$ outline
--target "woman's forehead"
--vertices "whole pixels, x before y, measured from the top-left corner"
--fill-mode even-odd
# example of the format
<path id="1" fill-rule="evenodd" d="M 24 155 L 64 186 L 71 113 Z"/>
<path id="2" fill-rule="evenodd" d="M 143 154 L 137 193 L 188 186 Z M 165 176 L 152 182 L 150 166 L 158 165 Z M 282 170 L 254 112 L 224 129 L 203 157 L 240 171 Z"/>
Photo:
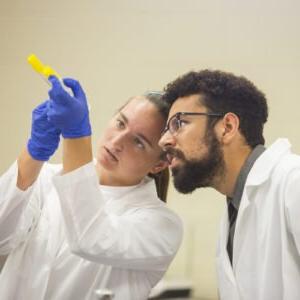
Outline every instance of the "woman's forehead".
<path id="1" fill-rule="evenodd" d="M 161 114 L 160 113 L 154 104 L 141 95 L 140 97 L 136 97 L 130 100 L 126 105 L 121 108 L 120 112 L 121 112 L 128 118 L 134 119 L 137 121 L 143 122 L 149 119 L 153 119 L 162 118 Z"/>
<path id="2" fill-rule="evenodd" d="M 122 117 L 128 124 L 133 130 L 140 131 L 144 134 L 151 135 L 160 135 L 160 133 L 165 124 L 165 122 L 161 114 L 153 103 L 146 99 L 139 99 L 134 98 L 125 106 L 119 112 Z"/>

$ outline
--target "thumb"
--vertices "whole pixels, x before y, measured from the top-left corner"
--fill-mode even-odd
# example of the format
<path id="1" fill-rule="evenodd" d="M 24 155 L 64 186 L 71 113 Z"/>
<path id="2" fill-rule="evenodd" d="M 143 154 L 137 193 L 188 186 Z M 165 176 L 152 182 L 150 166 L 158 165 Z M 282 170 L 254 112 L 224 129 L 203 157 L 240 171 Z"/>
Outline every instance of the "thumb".
<path id="1" fill-rule="evenodd" d="M 48 80 L 51 84 L 53 89 L 54 88 L 57 89 L 61 89 L 63 88 L 59 80 L 56 76 L 52 75 L 50 76 L 49 76 Z"/>
<path id="2" fill-rule="evenodd" d="M 47 80 L 51 83 L 52 87 L 48 92 L 50 99 L 51 99 L 58 103 L 64 103 L 71 98 L 69 94 L 65 91 L 58 78 L 54 76 L 50 76 Z"/>
<path id="3" fill-rule="evenodd" d="M 78 81 L 71 78 L 64 78 L 63 81 L 64 84 L 71 89 L 76 99 L 77 98 L 85 98 L 85 94 L 79 82 Z"/>

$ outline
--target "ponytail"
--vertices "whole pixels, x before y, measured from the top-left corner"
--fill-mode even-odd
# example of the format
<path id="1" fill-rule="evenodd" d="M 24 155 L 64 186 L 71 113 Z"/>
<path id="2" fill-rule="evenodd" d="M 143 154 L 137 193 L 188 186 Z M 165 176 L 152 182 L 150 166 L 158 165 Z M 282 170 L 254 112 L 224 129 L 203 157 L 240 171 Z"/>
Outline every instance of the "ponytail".
<path id="1" fill-rule="evenodd" d="M 164 202 L 167 202 L 167 196 L 169 181 L 169 170 L 170 169 L 166 168 L 161 171 L 161 172 L 154 174 L 148 174 L 149 177 L 154 178 L 158 197 Z M 164 119 L 166 121 L 168 117 L 168 113 L 171 105 L 166 101 L 163 98 L 163 93 L 158 91 L 149 91 L 143 94 L 143 96 L 147 99 L 153 104 L 155 105 L 161 115 Z M 164 154 L 162 154 L 162 159 L 164 159 Z"/>
<path id="2" fill-rule="evenodd" d="M 169 181 L 169 170 L 170 169 L 166 168 L 165 169 L 158 173 L 154 174 L 149 174 L 148 173 L 149 177 L 154 178 L 156 186 L 157 195 L 159 198 L 161 200 L 166 203 L 167 201 L 167 196 Z"/>

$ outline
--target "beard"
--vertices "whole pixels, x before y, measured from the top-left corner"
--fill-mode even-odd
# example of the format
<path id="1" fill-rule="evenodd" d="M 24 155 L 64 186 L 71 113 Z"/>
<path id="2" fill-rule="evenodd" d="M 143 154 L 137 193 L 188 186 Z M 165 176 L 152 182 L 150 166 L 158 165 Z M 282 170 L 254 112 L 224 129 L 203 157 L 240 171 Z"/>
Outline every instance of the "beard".
<path id="1" fill-rule="evenodd" d="M 207 187 L 211 187 L 216 179 L 222 176 L 224 172 L 225 166 L 224 157 L 220 142 L 218 140 L 214 132 L 212 130 L 206 134 L 204 141 L 207 147 L 207 154 L 200 159 L 194 159 L 188 160 L 181 151 L 177 150 L 170 150 L 170 153 L 182 160 L 183 164 L 172 169 L 173 180 L 176 190 L 180 192 L 185 194 L 193 192 L 196 188 Z"/>

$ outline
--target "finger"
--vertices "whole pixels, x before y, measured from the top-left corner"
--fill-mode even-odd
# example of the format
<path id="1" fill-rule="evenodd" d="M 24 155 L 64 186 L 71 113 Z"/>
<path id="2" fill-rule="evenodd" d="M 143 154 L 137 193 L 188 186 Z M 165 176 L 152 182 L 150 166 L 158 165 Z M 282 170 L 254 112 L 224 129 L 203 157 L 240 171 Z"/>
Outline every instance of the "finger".
<path id="1" fill-rule="evenodd" d="M 56 102 L 59 103 L 65 103 L 69 100 L 70 96 L 64 89 L 61 84 L 57 77 L 53 76 L 50 76 L 48 80 L 52 84 L 52 88 L 50 89 L 48 93 L 50 98 L 51 99 Z"/>
<path id="2" fill-rule="evenodd" d="M 50 76 L 49 76 L 48 80 L 51 84 L 53 89 L 54 88 L 59 88 L 63 89 L 60 81 L 56 76 L 52 75 Z"/>
<path id="3" fill-rule="evenodd" d="M 48 112 L 52 107 L 50 98 L 49 100 L 46 100 L 45 102 L 47 110 Z"/>
<path id="4" fill-rule="evenodd" d="M 37 113 L 42 114 L 47 111 L 47 100 L 43 102 L 36 107 L 34 108 L 34 112 Z"/>
<path id="5" fill-rule="evenodd" d="M 52 100 L 50 100 L 48 105 L 47 116 L 47 120 L 54 125 L 55 123 L 55 121 L 57 117 L 57 111 L 53 108 L 54 104 Z"/>
<path id="6" fill-rule="evenodd" d="M 63 81 L 65 85 L 71 89 L 75 97 L 78 98 L 84 97 L 85 99 L 85 94 L 79 82 L 78 81 L 71 78 L 64 78 Z"/>

